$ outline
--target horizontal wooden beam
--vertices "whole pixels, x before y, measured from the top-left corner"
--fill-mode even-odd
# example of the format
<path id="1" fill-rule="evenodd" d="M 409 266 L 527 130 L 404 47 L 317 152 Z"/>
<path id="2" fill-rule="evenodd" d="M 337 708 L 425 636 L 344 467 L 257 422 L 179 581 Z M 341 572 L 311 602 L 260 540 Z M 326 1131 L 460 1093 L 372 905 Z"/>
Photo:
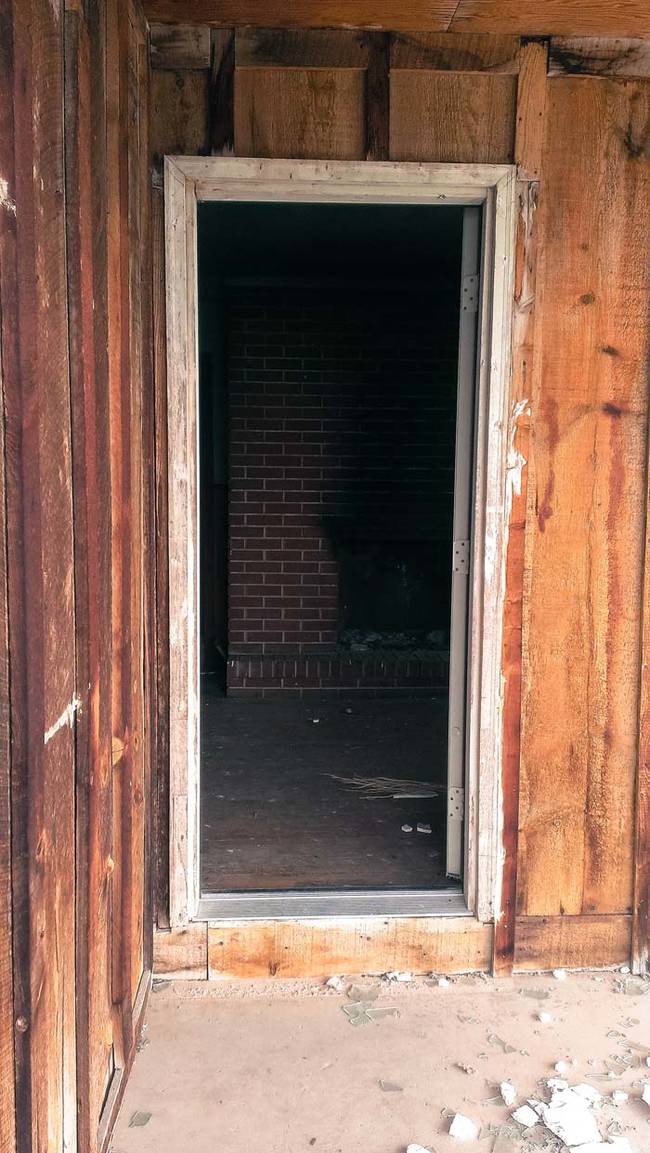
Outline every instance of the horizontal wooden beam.
<path id="1" fill-rule="evenodd" d="M 265 0 L 264 4 L 257 0 L 145 0 L 145 11 L 149 21 L 208 24 L 214 26 L 300 29 L 317 28 L 355 28 L 371 30 L 408 30 L 416 28 L 431 31 L 443 31 L 448 28 L 458 0 L 369 0 Z"/>
<path id="2" fill-rule="evenodd" d="M 558 968 L 593 968 L 630 963 L 632 920 L 631 915 L 614 915 L 540 916 L 521 916 L 516 919 L 515 970 L 544 970 Z"/>
<path id="3" fill-rule="evenodd" d="M 319 28 L 354 28 L 370 30 L 440 32 L 445 31 L 503 33 L 548 36 L 650 37 L 650 7 L 646 0 L 546 0 L 448 0 L 297 0 L 267 0 L 263 5 L 257 0 L 143 0 L 149 22 L 210 25 L 214 27 Z"/>
<path id="4" fill-rule="evenodd" d="M 491 960 L 492 926 L 468 918 L 391 918 L 374 917 L 365 919 L 347 918 L 338 920 L 328 918 L 294 921 L 210 922 L 208 930 L 208 970 L 210 978 L 269 977 L 318 977 L 341 973 L 355 975 L 399 969 L 420 973 L 489 970 Z"/>

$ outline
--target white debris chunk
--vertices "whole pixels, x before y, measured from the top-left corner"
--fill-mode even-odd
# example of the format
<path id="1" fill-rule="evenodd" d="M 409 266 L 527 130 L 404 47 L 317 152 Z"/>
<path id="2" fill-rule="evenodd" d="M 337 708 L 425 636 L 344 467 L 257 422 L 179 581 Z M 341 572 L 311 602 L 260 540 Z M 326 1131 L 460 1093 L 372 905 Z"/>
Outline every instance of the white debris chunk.
<path id="1" fill-rule="evenodd" d="M 592 1104 L 595 1104 L 601 1101 L 602 1095 L 597 1089 L 586 1083 L 582 1083 L 573 1087 L 572 1091 L 579 1096 Z"/>
<path id="2" fill-rule="evenodd" d="M 410 983 L 413 979 L 413 974 L 409 971 L 393 971 L 386 973 L 386 980 L 402 983 Z"/>
<path id="3" fill-rule="evenodd" d="M 514 1085 L 509 1081 L 503 1081 L 500 1085 L 500 1093 L 505 1106 L 509 1108 L 513 1106 L 517 1097 L 517 1092 Z"/>
<path id="4" fill-rule="evenodd" d="M 329 978 L 326 982 L 326 987 L 332 988 L 339 992 L 344 992 L 346 987 L 345 980 L 340 976 L 335 975 Z"/>
<path id="5" fill-rule="evenodd" d="M 571 1089 L 554 1091 L 550 1103 L 541 1105 L 539 1109 L 539 1114 L 543 1123 L 549 1130 L 569 1147 L 601 1141 L 600 1133 L 588 1101 Z"/>
<path id="6" fill-rule="evenodd" d="M 449 1131 L 450 1136 L 460 1141 L 474 1141 L 478 1139 L 479 1133 L 479 1126 L 469 1118 L 457 1112 L 453 1119 Z"/>
<path id="7" fill-rule="evenodd" d="M 611 1099 L 615 1105 L 626 1103 L 629 1099 L 629 1094 L 623 1090 L 619 1089 L 615 1089 L 611 1095 Z"/>
<path id="8" fill-rule="evenodd" d="M 528 1105 L 523 1105 L 512 1113 L 511 1115 L 514 1120 L 525 1128 L 529 1128 L 538 1123 L 539 1118 L 536 1111 Z"/>
<path id="9" fill-rule="evenodd" d="M 566 970 L 562 969 L 554 969 L 552 976 L 557 980 L 562 981 L 566 980 L 567 976 Z"/>
<path id="10" fill-rule="evenodd" d="M 429 823 L 421 822 L 417 822 L 417 832 L 423 834 L 432 834 L 432 828 Z"/>
<path id="11" fill-rule="evenodd" d="M 440 977 L 437 982 L 439 987 L 444 988 L 449 987 L 451 983 L 448 978 L 444 977 Z"/>
<path id="12" fill-rule="evenodd" d="M 413 826 L 409 824 L 405 823 L 401 827 L 402 832 L 407 833 L 412 833 L 413 831 Z"/>
<path id="13" fill-rule="evenodd" d="M 568 1072 L 569 1066 L 566 1061 L 560 1060 L 554 1064 L 554 1068 L 555 1072 L 559 1074 L 564 1074 Z"/>
<path id="14" fill-rule="evenodd" d="M 407 1148 L 407 1153 L 430 1153 L 430 1150 L 416 1143 L 410 1143 Z"/>
<path id="15" fill-rule="evenodd" d="M 546 1024 L 551 1023 L 553 1019 L 552 1014 L 546 1011 L 540 1011 L 538 1014 L 538 1020 L 542 1023 Z"/>
<path id="16" fill-rule="evenodd" d="M 641 1096 L 641 1098 L 646 1104 L 650 1106 L 650 1083 L 646 1082 L 644 1085 Z"/>

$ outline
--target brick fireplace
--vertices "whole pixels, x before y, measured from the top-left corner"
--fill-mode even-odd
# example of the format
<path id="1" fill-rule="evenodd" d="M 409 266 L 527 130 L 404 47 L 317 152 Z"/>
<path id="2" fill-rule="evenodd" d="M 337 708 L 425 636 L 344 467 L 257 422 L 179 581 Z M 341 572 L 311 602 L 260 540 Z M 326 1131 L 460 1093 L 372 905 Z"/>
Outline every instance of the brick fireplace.
<path id="1" fill-rule="evenodd" d="M 437 291 L 433 285 L 319 283 L 229 286 L 223 302 L 228 423 L 228 640 L 227 687 L 229 694 L 263 694 L 306 690 L 425 691 L 446 685 L 448 676 L 449 595 L 458 323 L 458 299 L 446 283 Z"/>

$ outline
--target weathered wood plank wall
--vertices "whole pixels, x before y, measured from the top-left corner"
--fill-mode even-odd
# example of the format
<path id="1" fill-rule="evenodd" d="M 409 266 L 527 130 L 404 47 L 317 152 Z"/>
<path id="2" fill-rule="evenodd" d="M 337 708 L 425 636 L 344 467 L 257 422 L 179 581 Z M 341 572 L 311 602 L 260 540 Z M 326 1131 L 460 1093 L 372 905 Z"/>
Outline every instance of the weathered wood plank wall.
<path id="1" fill-rule="evenodd" d="M 150 909 L 146 909 L 146 854 L 150 700 L 145 693 L 145 640 L 154 631 L 147 560 L 152 554 L 151 517 L 145 522 L 146 458 L 152 456 L 153 412 L 150 365 L 151 281 L 146 254 L 149 248 L 148 81 L 148 29 L 136 0 L 70 4 L 66 12 L 44 0 L 5 4 L 0 21 L 0 344 L 2 429 L 0 527 L 0 916 L 4 932 L 0 963 L 0 1128 L 3 1149 L 94 1152 L 105 1147 L 135 1046 L 151 966 Z"/>
<path id="2" fill-rule="evenodd" d="M 206 0 L 206 31 L 183 34 L 154 26 L 151 139 L 154 168 L 165 152 L 364 159 L 369 137 L 386 139 L 391 160 L 516 162 L 520 202 L 511 405 L 510 529 L 504 652 L 504 871 L 501 914 L 495 932 L 495 965 L 505 972 L 514 965 L 551 965 L 561 957 L 606 964 L 627 954 L 640 909 L 646 926 L 635 936 L 637 957 L 647 950 L 648 888 L 648 751 L 638 748 L 643 550 L 647 503 L 648 319 L 649 259 L 644 223 L 648 216 L 648 42 L 575 39 L 558 5 L 545 12 L 539 30 L 554 40 L 520 40 L 514 8 L 482 13 L 481 4 L 463 4 L 454 17 L 466 33 L 438 32 L 429 20 L 418 33 L 272 28 L 228 28 Z M 215 24 L 234 52 L 225 79 L 215 61 Z M 165 925 L 165 876 L 158 875 L 159 923 Z M 169 19 L 164 0 L 149 0 L 149 13 Z M 156 393 L 164 404 L 164 363 L 158 363 Z M 295 23 L 311 24 L 307 4 L 295 8 Z M 629 35 L 643 35 L 639 14 L 630 13 Z M 165 489 L 165 460 L 158 459 L 158 488 Z M 213 60 L 207 59 L 207 24 L 212 24 Z M 214 75 L 220 76 L 220 99 L 215 100 Z M 167 791 L 162 763 L 158 791 Z"/>

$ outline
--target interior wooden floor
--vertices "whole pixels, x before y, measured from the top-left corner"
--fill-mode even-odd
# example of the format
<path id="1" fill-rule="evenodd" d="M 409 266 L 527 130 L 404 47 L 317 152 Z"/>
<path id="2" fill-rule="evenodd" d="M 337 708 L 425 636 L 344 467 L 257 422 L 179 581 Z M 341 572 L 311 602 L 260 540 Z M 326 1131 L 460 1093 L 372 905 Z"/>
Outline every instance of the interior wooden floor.
<path id="1" fill-rule="evenodd" d="M 202 696 L 202 818 L 201 867 L 203 892 L 299 889 L 428 889 L 445 887 L 445 791 L 433 799 L 366 799 L 333 779 L 331 773 L 346 776 L 391 776 L 445 784 L 447 704 L 445 697 L 404 699 L 364 698 L 355 695 L 324 698 L 228 699 L 209 689 Z M 432 834 L 416 832 L 417 822 L 431 824 Z M 401 831 L 404 823 L 413 826 L 412 834 Z"/>

